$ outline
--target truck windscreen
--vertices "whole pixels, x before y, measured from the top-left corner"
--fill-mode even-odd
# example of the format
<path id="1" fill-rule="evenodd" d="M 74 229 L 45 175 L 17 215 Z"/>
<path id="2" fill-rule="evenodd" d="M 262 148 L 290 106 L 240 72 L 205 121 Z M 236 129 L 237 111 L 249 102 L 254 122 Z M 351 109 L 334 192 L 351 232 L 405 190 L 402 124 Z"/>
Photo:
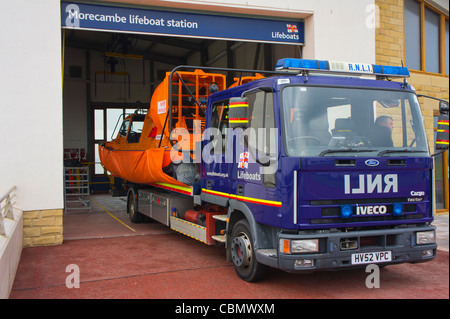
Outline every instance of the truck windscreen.
<path id="1" fill-rule="evenodd" d="M 288 156 L 406 156 L 428 156 L 428 150 L 423 121 L 416 95 L 410 92 L 371 89 L 293 86 L 287 86 L 282 91 L 282 97 L 281 101 L 284 142 L 285 151 Z"/>

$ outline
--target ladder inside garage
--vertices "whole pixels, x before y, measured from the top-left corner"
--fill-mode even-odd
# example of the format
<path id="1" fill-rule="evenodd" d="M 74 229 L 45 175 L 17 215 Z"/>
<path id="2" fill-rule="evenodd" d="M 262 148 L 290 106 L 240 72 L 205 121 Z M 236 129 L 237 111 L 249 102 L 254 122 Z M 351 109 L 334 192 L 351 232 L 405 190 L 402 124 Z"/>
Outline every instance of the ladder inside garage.
<path id="1" fill-rule="evenodd" d="M 64 187 L 65 211 L 66 213 L 70 210 L 91 210 L 90 200 L 89 177 L 89 172 L 88 167 L 65 167 L 64 169 L 65 189 Z"/>

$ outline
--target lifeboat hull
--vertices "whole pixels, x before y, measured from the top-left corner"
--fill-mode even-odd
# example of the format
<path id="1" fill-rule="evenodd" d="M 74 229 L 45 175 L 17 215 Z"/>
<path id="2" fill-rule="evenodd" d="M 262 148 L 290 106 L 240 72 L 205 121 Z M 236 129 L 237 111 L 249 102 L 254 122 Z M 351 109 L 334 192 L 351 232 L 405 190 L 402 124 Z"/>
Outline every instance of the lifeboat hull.
<path id="1" fill-rule="evenodd" d="M 167 183 L 182 186 L 187 186 L 164 173 L 162 169 L 170 163 L 170 154 L 163 148 L 157 148 L 142 150 L 117 150 L 100 145 L 99 146 L 99 154 L 102 165 L 110 172 L 114 175 L 133 183 L 140 184 Z"/>

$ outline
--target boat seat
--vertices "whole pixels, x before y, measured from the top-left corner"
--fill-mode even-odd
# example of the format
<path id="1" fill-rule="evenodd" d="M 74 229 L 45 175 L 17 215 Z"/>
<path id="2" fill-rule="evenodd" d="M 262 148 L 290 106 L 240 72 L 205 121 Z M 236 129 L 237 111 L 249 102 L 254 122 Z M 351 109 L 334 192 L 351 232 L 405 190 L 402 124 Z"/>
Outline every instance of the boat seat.
<path id="1" fill-rule="evenodd" d="M 127 139 L 128 143 L 138 143 L 140 139 L 141 133 L 131 132 L 129 132 Z"/>

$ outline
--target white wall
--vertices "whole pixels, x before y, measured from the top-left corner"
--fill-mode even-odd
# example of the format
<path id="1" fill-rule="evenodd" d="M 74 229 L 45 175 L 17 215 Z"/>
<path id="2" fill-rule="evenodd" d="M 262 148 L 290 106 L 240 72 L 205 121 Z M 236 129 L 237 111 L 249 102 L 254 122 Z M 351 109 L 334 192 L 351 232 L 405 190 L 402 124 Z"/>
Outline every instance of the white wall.
<path id="1" fill-rule="evenodd" d="M 291 1 L 294 8 L 301 8 L 303 3 L 309 2 L 307 7 L 314 11 L 314 15 L 306 19 L 305 23 L 306 35 L 304 57 L 318 59 L 342 61 L 350 61 L 366 63 L 375 63 L 375 28 L 370 23 L 371 16 L 375 11 L 373 10 L 374 0 L 345 0 L 335 1 L 318 0 L 314 1 Z M 307 29 L 313 27 L 313 32 Z"/>
<path id="2" fill-rule="evenodd" d="M 9 296 L 12 288 L 22 252 L 23 242 L 23 215 L 22 211 L 13 208 L 14 219 L 4 219 L 5 227 L 5 236 L 0 236 L 0 299 L 7 299 Z"/>
<path id="3" fill-rule="evenodd" d="M 0 1 L 0 151 L 0 194 L 4 194 L 12 185 L 17 185 L 16 207 L 24 210 L 63 209 L 63 179 L 62 116 L 60 0 L 42 0 L 38 1 L 14 0 L 15 1 Z"/>
<path id="4" fill-rule="evenodd" d="M 148 0 L 127 0 L 132 3 L 168 7 L 176 7 L 188 9 L 207 10 L 232 13 L 248 14 L 305 19 L 305 39 L 304 58 L 371 63 L 375 63 L 375 28 L 367 24 L 371 17 L 375 0 L 281 0 L 275 1 L 269 0 Z M 120 2 L 124 0 L 110 0 L 110 2 Z"/>

